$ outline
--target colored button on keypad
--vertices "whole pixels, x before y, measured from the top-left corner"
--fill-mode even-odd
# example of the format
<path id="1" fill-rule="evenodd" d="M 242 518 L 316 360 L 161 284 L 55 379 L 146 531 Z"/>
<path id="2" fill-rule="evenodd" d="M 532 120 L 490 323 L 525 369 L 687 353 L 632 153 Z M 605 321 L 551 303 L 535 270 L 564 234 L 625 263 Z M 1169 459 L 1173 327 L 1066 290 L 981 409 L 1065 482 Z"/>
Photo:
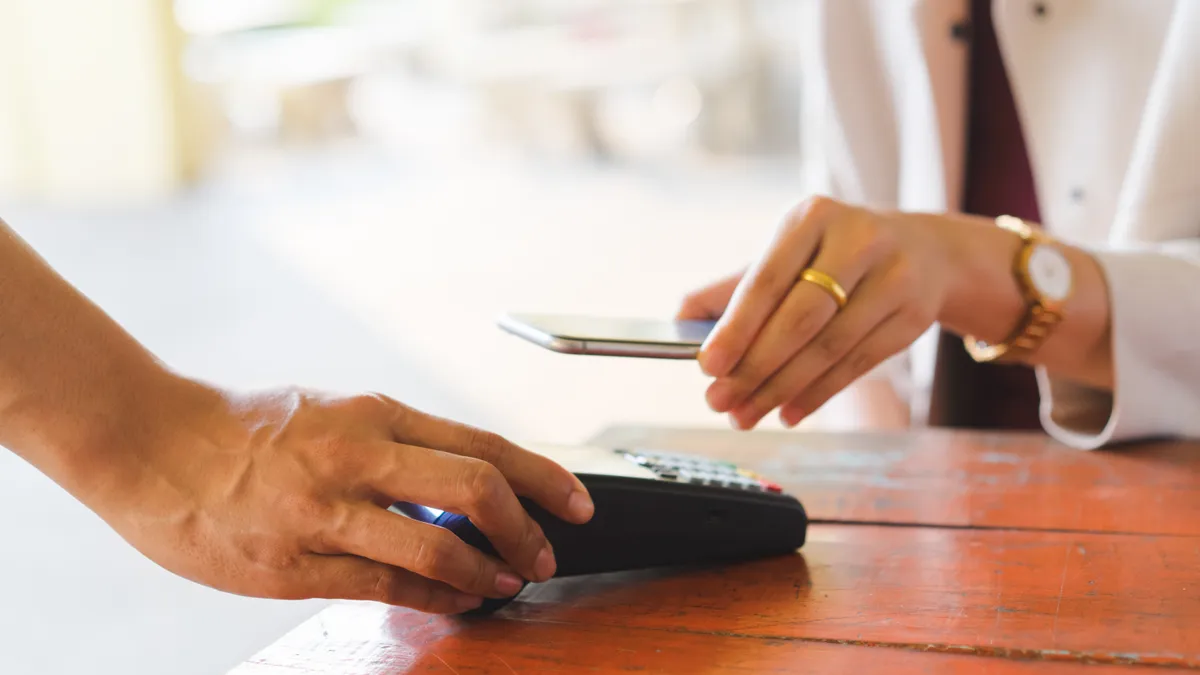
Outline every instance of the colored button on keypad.
<path id="1" fill-rule="evenodd" d="M 783 493 L 781 486 L 735 464 L 729 462 L 679 454 L 662 452 L 616 450 L 629 460 L 651 470 L 661 479 L 682 482 L 758 492 Z"/>

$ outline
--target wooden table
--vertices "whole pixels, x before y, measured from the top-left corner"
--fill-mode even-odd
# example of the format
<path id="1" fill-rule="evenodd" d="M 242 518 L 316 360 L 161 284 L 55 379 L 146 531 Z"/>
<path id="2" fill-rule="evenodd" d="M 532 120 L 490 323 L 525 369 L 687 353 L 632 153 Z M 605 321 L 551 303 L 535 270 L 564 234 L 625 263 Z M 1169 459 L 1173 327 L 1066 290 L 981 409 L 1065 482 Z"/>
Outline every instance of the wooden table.
<path id="1" fill-rule="evenodd" d="M 650 447 L 727 458 L 769 476 L 801 499 L 814 520 L 807 542 L 795 556 L 711 569 L 665 570 L 557 580 L 528 588 L 517 601 L 491 618 L 437 618 L 371 604 L 335 604 L 237 669 L 235 675 L 434 673 L 843 673 L 1127 673 L 1200 669 L 1200 444 L 1167 443 L 1094 452 L 1065 449 L 1038 435 L 992 435 L 931 431 L 907 435 L 739 432 L 620 428 L 603 433 L 595 442 L 614 447 Z"/>

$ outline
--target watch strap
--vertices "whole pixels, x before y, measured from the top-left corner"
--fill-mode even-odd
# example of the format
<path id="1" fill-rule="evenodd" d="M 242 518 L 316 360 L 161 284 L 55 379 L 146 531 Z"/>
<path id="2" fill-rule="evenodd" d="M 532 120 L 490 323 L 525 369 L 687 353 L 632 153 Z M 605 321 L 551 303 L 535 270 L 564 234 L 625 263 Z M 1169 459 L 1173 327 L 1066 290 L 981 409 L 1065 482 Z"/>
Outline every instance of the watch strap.
<path id="1" fill-rule="evenodd" d="M 975 361 L 984 362 L 1019 359 L 1024 356 L 1035 352 L 1051 331 L 1062 319 L 1062 314 L 1036 303 L 1029 309 L 1021 324 L 1011 337 L 1001 343 L 992 345 L 968 336 L 964 338 L 964 346 Z"/>
<path id="2" fill-rule="evenodd" d="M 1048 242 L 1048 238 L 1023 220 L 1012 216 L 1003 215 L 996 218 L 997 226 L 1021 236 L 1022 244 L 1013 262 L 1013 274 L 1021 285 L 1021 294 L 1028 303 L 1028 307 L 1020 323 L 1010 336 L 1001 343 L 989 344 L 969 336 L 964 336 L 964 346 L 974 361 L 981 362 L 1017 360 L 1036 351 L 1054 328 L 1062 319 L 1062 314 L 1039 301 L 1022 280 L 1024 274 L 1021 268 L 1028 260 L 1031 249 L 1035 246 Z"/>

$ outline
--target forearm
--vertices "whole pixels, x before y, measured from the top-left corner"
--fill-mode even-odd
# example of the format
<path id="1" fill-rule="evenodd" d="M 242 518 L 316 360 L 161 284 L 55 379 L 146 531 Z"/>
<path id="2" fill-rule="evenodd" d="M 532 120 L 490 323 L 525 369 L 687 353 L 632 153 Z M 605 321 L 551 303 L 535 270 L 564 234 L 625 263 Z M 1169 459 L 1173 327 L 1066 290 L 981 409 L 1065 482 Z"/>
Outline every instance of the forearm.
<path id="1" fill-rule="evenodd" d="M 132 437 L 149 430 L 157 411 L 167 404 L 162 394 L 173 379 L 158 362 L 114 321 L 56 273 L 6 225 L 0 221 L 0 444 L 13 450 L 76 495 L 113 488 L 115 458 L 106 455 L 121 451 Z"/>
<path id="2" fill-rule="evenodd" d="M 970 216 L 950 216 L 939 219 L 938 227 L 944 228 L 946 240 L 952 242 L 950 252 L 959 269 L 938 321 L 945 327 L 958 335 L 971 335 L 984 341 L 997 342 L 1010 337 L 1026 310 L 1013 269 L 1013 262 L 1021 244 L 1019 237 L 998 227 L 989 219 Z M 1101 389 L 1113 388 L 1113 368 L 1109 293 L 1103 272 L 1095 259 L 1083 249 L 1062 245 L 1072 267 L 1074 290 L 1064 310 L 1064 319 L 1029 360 L 1028 364 L 1043 366 L 1054 375 Z"/>

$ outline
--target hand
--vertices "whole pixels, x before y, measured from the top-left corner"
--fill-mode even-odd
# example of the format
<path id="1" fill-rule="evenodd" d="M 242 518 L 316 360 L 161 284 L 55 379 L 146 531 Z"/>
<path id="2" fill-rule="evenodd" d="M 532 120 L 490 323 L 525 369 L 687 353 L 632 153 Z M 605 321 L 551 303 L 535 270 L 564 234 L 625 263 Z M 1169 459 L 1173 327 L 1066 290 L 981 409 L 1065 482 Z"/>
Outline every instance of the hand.
<path id="1" fill-rule="evenodd" d="M 698 356 L 705 373 L 715 378 L 707 393 L 708 404 L 717 412 L 730 413 L 738 428 L 751 429 L 777 407 L 786 426 L 794 426 L 840 391 L 918 338 L 936 319 L 958 274 L 952 241 L 956 226 L 945 217 L 921 214 L 882 213 L 816 197 L 791 212 L 763 258 L 743 274 L 734 275 L 687 296 L 678 318 L 721 319 Z M 826 273 L 838 281 L 850 298 L 841 311 L 832 295 L 819 286 L 799 279 L 807 266 Z"/>
<path id="2" fill-rule="evenodd" d="M 95 480 L 105 489 L 84 499 L 130 543 L 161 566 L 188 579 L 236 594 L 284 599 L 329 598 L 378 601 L 434 613 L 454 613 L 477 607 L 484 597 L 508 597 L 520 591 L 521 578 L 539 582 L 553 576 L 556 560 L 543 532 L 518 503 L 517 495 L 526 495 L 556 515 L 573 523 L 587 522 L 593 511 L 591 500 L 577 478 L 553 462 L 488 433 L 419 412 L 378 394 L 342 398 L 293 389 L 237 397 L 189 382 L 158 398 L 167 400 L 166 427 L 136 434 L 126 428 Z M 504 560 L 488 558 L 447 531 L 385 510 L 399 500 L 467 515 L 493 543 Z"/>

